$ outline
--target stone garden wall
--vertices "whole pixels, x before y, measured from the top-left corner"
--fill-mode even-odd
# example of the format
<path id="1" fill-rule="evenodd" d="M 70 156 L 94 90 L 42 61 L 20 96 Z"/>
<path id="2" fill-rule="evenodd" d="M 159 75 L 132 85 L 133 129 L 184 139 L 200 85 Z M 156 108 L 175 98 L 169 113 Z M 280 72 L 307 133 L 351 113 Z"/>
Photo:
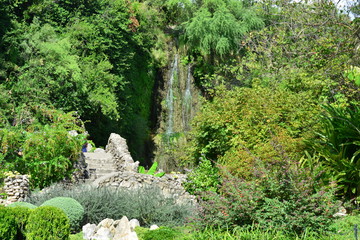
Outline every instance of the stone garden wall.
<path id="1" fill-rule="evenodd" d="M 7 205 L 17 201 L 21 201 L 25 199 L 29 192 L 29 180 L 27 175 L 13 175 L 15 176 L 10 176 L 6 178 L 5 177 L 4 184 L 5 182 L 4 191 L 7 195 L 7 199 L 0 199 L 0 204 Z"/>
<path id="2" fill-rule="evenodd" d="M 195 197 L 186 192 L 182 184 L 186 179 L 186 175 L 182 174 L 166 174 L 161 177 L 156 177 L 152 175 L 142 174 L 134 172 L 126 171 L 128 172 L 120 172 L 114 173 L 110 176 L 106 176 L 102 178 L 97 179 L 93 184 L 98 187 L 107 186 L 117 189 L 117 188 L 134 189 L 150 186 L 154 187 L 155 186 L 160 188 L 165 197 L 174 197 L 177 201 L 177 203 L 186 203 L 195 204 Z"/>

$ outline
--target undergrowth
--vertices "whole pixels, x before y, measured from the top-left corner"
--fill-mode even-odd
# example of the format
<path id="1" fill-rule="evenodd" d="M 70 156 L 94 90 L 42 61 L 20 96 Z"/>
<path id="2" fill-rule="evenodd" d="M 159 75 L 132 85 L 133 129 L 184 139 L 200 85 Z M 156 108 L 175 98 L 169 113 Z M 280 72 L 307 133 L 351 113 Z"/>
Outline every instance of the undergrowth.
<path id="1" fill-rule="evenodd" d="M 66 188 L 61 185 L 53 185 L 52 187 L 40 192 L 31 194 L 26 201 L 34 204 L 38 206 L 49 199 L 56 197 L 70 197 L 75 199 L 85 208 L 84 224 L 89 223 L 93 223 L 97 224 L 105 218 L 120 219 L 125 215 L 130 219 L 138 219 L 142 227 L 147 227 L 152 224 L 156 224 L 160 226 L 176 226 L 183 225 L 188 217 L 194 214 L 193 207 L 185 204 L 176 204 L 175 198 L 165 197 L 159 188 L 155 187 L 148 187 L 130 191 L 123 189 L 116 190 L 105 187 L 97 188 L 83 185 L 75 186 L 71 188 Z"/>

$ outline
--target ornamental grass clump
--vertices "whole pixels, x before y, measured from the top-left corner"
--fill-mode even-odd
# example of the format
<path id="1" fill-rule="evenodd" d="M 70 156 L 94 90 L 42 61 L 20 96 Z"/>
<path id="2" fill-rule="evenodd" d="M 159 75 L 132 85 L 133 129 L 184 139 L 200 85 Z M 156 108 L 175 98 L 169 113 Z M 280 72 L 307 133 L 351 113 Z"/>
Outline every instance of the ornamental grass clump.
<path id="1" fill-rule="evenodd" d="M 70 188 L 66 188 L 60 185 L 56 185 L 44 192 L 35 193 L 31 194 L 27 201 L 37 205 L 41 204 L 51 198 L 59 196 L 64 197 L 70 197 L 75 199 L 84 207 L 85 213 L 83 224 L 92 223 L 97 224 L 105 218 L 120 219 L 125 215 L 130 219 L 138 219 L 142 226 L 149 226 L 153 224 L 164 226 L 175 226 L 184 224 L 187 218 L 196 213 L 191 204 L 180 204 L 176 203 L 176 198 L 165 196 L 158 187 L 152 186 L 134 190 L 118 189 L 118 190 L 107 187 L 98 188 L 94 187 L 81 185 Z"/>

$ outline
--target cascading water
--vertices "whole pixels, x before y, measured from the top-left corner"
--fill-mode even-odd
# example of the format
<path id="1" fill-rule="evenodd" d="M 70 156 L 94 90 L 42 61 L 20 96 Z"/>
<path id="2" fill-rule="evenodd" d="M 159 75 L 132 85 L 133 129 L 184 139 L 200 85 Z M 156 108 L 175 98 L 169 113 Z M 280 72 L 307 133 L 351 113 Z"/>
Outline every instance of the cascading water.
<path id="1" fill-rule="evenodd" d="M 169 77 L 168 84 L 168 88 L 166 97 L 167 115 L 167 120 L 166 131 L 165 131 L 167 135 L 171 135 L 174 131 L 173 129 L 174 123 L 174 88 L 173 90 L 174 80 L 178 74 L 178 56 L 179 55 L 175 54 Z"/>
<path id="2" fill-rule="evenodd" d="M 191 115 L 192 109 L 192 101 L 191 82 L 191 68 L 190 63 L 187 68 L 186 86 L 185 89 L 183 100 L 182 114 L 183 116 L 183 126 L 185 131 L 189 131 L 190 129 L 190 122 L 192 114 Z"/>
<path id="3" fill-rule="evenodd" d="M 192 71 L 191 66 L 180 61 L 181 57 L 179 50 L 174 47 L 172 47 L 169 64 L 168 68 L 164 68 L 162 84 L 159 84 L 159 99 L 158 103 L 161 108 L 159 116 L 159 126 L 154 137 L 155 148 L 154 157 L 154 161 L 158 162 L 160 168 L 166 172 L 173 171 L 182 171 L 179 162 L 184 153 L 183 149 L 187 143 L 188 133 L 190 130 L 190 123 L 198 108 L 199 98 L 200 94 L 193 85 L 191 71 Z"/>

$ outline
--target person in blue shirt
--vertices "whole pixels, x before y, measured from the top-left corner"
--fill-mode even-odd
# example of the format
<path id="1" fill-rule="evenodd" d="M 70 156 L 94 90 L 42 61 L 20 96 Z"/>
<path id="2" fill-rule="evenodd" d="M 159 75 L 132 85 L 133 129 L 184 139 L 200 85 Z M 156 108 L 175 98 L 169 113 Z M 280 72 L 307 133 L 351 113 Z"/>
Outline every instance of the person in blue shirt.
<path id="1" fill-rule="evenodd" d="M 87 148 L 88 144 L 89 143 L 85 142 L 82 147 L 82 152 L 87 152 Z"/>

